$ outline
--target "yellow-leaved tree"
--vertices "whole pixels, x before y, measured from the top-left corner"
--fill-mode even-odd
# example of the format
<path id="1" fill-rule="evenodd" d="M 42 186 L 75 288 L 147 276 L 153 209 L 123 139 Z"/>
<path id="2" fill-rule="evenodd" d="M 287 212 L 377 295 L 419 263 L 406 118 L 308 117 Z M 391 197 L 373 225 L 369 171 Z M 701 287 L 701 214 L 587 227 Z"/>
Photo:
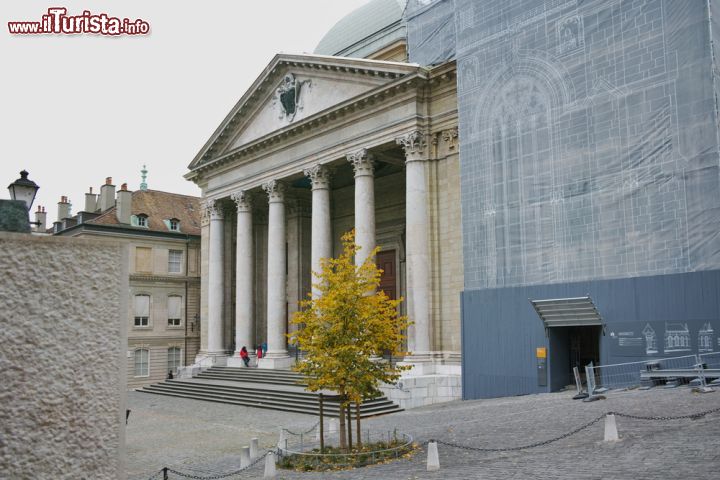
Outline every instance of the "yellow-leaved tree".
<path id="1" fill-rule="evenodd" d="M 341 448 L 345 448 L 345 411 L 351 405 L 380 395 L 380 382 L 393 383 L 398 380 L 402 371 L 411 367 L 395 365 L 378 358 L 388 351 L 396 357 L 408 354 L 402 350 L 404 332 L 409 325 L 407 317 L 399 315 L 398 306 L 403 299 L 392 300 L 382 291 L 377 291 L 382 273 L 375 264 L 376 248 L 361 265 L 356 267 L 353 260 L 359 248 L 354 242 L 354 230 L 342 236 L 343 251 L 338 258 L 325 258 L 321 260 L 321 271 L 314 274 L 319 280 L 314 286 L 318 296 L 301 302 L 301 310 L 294 315 L 292 323 L 299 327 L 296 331 L 288 335 L 290 343 L 297 345 L 305 352 L 304 360 L 296 364 L 294 369 L 307 377 L 309 391 L 332 390 L 342 397 L 340 408 L 340 430 Z"/>

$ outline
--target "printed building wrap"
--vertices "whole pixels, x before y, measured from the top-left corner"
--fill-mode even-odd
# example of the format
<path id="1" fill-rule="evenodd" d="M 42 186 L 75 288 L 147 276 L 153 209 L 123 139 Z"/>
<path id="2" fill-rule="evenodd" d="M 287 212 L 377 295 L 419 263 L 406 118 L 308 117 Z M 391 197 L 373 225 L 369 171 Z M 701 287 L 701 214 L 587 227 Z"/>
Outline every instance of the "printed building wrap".
<path id="1" fill-rule="evenodd" d="M 468 398 L 545 391 L 536 380 L 535 346 L 549 345 L 551 386 L 566 382 L 563 347 L 567 340 L 559 329 L 546 330 L 528 300 L 590 296 L 603 319 L 598 359 L 604 364 L 689 353 L 720 350 L 716 337 L 710 347 L 707 332 L 720 323 L 718 301 L 720 258 L 720 203 L 716 55 L 720 2 L 713 0 L 470 0 L 414 1 L 407 6 L 409 60 L 429 65 L 457 59 L 464 265 L 463 326 L 464 397 Z M 689 344 L 664 348 L 666 326 L 686 325 Z"/>

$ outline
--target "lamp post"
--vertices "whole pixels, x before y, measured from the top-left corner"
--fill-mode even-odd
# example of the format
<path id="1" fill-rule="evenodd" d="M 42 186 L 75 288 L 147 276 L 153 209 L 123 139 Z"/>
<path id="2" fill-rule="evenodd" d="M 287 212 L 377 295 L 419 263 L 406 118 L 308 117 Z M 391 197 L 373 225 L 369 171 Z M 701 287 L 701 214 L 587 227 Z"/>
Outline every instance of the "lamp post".
<path id="1" fill-rule="evenodd" d="M 21 177 L 9 185 L 8 187 L 12 200 L 20 200 L 26 202 L 27 210 L 30 211 L 39 187 L 34 181 L 28 179 L 28 172 L 24 170 L 20 172 Z"/>

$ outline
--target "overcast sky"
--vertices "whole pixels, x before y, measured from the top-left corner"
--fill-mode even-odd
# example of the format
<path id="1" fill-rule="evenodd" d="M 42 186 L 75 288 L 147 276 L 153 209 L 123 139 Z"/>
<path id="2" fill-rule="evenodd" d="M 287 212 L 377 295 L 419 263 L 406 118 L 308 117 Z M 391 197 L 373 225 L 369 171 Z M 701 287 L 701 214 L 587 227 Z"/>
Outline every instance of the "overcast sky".
<path id="1" fill-rule="evenodd" d="M 277 52 L 310 53 L 335 22 L 368 0 L 224 0 L 204 1 L 170 0 L 63 1 L 3 0 L 0 4 L 0 71 L 0 182 L 3 189 L 0 198 L 10 198 L 5 187 L 19 177 L 19 171 L 24 168 L 41 187 L 32 209 L 45 205 L 49 224 L 56 219 L 57 203 L 64 194 L 73 202 L 73 214 L 83 209 L 85 193 L 91 185 L 97 190 L 109 175 L 117 186 L 126 182 L 132 191 L 139 187 L 142 164 L 148 165 L 148 188 L 199 196 L 199 189 L 182 177 L 189 163 L 236 102 Z M 8 33 L 7 21 L 39 21 L 49 7 L 66 6 L 69 14 L 81 14 L 83 10 L 124 18 L 142 19 L 150 23 L 151 32 L 148 36 L 44 35 L 19 36 Z"/>

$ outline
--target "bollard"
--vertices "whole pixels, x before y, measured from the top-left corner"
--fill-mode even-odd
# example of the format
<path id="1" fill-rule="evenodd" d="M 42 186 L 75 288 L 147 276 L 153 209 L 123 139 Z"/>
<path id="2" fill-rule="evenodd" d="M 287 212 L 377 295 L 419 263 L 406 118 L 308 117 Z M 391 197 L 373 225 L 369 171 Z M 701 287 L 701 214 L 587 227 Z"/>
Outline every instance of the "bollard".
<path id="1" fill-rule="evenodd" d="M 427 471 L 438 471 L 440 468 L 439 457 L 437 445 L 437 442 L 432 440 L 428 443 L 427 466 Z"/>
<path id="2" fill-rule="evenodd" d="M 606 442 L 611 441 L 615 441 L 619 440 L 615 416 L 614 414 L 607 414 L 605 418 L 604 441 Z"/>
<path id="3" fill-rule="evenodd" d="M 257 459 L 258 455 L 258 438 L 253 438 L 251 439 L 250 448 L 250 454 L 251 460 Z"/>
<path id="4" fill-rule="evenodd" d="M 281 449 L 285 448 L 287 443 L 284 430 L 282 426 L 280 428 L 279 439 L 277 445 L 278 448 Z"/>
<path id="5" fill-rule="evenodd" d="M 265 466 L 263 478 L 272 478 L 272 479 L 276 478 L 276 473 L 275 456 L 273 452 L 269 452 L 266 456 L 265 462 Z"/>
<path id="6" fill-rule="evenodd" d="M 240 468 L 244 468 L 249 466 L 250 464 L 250 447 L 248 446 L 244 446 L 241 448 L 240 461 Z"/>

